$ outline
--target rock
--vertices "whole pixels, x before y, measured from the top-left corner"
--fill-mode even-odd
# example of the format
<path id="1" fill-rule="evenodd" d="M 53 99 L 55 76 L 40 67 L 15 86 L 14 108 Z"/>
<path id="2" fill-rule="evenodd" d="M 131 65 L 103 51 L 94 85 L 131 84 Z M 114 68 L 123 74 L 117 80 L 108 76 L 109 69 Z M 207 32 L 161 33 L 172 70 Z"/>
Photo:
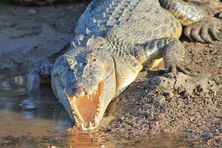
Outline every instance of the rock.
<path id="1" fill-rule="evenodd" d="M 32 110 L 37 109 L 37 107 L 35 103 L 31 100 L 26 99 L 25 101 L 24 99 L 20 105 L 23 110 Z"/>

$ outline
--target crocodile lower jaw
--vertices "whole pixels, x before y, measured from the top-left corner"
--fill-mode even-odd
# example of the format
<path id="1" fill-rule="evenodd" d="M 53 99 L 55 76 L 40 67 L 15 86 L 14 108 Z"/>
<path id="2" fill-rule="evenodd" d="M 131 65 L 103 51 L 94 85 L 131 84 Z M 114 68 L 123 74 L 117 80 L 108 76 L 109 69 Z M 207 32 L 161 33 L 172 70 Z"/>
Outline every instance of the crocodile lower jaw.
<path id="1" fill-rule="evenodd" d="M 101 110 L 101 97 L 103 93 L 103 90 L 104 86 L 103 82 L 100 82 L 98 85 L 97 91 L 93 92 L 92 94 L 88 94 L 80 96 L 76 96 L 68 97 L 72 111 L 72 113 L 74 117 L 76 120 L 77 127 L 81 128 L 81 129 L 83 132 L 92 131 L 96 129 L 98 127 L 99 123 L 99 117 Z"/>

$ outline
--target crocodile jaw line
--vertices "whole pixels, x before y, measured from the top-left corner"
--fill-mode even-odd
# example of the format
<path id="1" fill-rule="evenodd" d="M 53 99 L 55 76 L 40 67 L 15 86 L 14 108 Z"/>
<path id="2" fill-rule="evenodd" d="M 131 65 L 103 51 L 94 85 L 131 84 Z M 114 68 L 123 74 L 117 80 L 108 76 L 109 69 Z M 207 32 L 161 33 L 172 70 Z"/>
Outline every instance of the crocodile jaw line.
<path id="1" fill-rule="evenodd" d="M 97 91 L 94 92 L 90 94 L 86 94 L 82 96 L 72 96 L 68 97 L 72 111 L 72 113 L 76 120 L 77 127 L 79 127 L 81 128 L 83 132 L 92 131 L 98 127 L 99 123 L 99 116 L 101 112 L 101 102 L 104 86 L 103 81 L 101 81 L 98 85 Z"/>

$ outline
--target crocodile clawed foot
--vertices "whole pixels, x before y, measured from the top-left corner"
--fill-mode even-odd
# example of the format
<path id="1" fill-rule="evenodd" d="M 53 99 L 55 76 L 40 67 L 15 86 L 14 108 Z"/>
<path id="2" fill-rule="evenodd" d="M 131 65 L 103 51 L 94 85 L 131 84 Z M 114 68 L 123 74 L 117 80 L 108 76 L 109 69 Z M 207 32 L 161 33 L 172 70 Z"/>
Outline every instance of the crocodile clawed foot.
<path id="1" fill-rule="evenodd" d="M 184 33 L 187 38 L 192 41 L 196 41 L 204 43 L 213 43 L 213 41 L 222 41 L 222 21 L 218 19 L 214 18 L 209 18 L 211 19 L 204 19 L 204 20 L 194 24 L 192 24 L 186 27 Z"/>
<path id="2" fill-rule="evenodd" d="M 190 72 L 185 69 L 181 66 L 177 64 L 169 64 L 171 65 L 167 66 L 165 71 L 168 72 L 176 73 L 177 72 L 181 72 L 185 74 L 189 74 Z"/>

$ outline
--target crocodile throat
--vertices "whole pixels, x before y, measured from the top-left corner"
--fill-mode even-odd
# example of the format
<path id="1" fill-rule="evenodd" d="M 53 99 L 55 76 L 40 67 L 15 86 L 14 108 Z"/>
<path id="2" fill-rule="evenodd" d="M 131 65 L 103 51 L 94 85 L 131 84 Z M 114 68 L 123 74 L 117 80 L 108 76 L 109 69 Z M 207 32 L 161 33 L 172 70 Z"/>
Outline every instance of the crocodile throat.
<path id="1" fill-rule="evenodd" d="M 96 91 L 90 94 L 86 94 L 81 96 L 77 96 L 69 97 L 69 101 L 71 106 L 72 112 L 76 120 L 78 128 L 79 127 L 81 127 L 83 131 L 93 130 L 94 129 L 98 126 L 99 122 L 98 120 L 98 116 L 100 112 L 101 106 L 100 107 L 101 102 L 100 102 L 104 87 L 104 83 L 102 82 L 100 82 Z"/>

